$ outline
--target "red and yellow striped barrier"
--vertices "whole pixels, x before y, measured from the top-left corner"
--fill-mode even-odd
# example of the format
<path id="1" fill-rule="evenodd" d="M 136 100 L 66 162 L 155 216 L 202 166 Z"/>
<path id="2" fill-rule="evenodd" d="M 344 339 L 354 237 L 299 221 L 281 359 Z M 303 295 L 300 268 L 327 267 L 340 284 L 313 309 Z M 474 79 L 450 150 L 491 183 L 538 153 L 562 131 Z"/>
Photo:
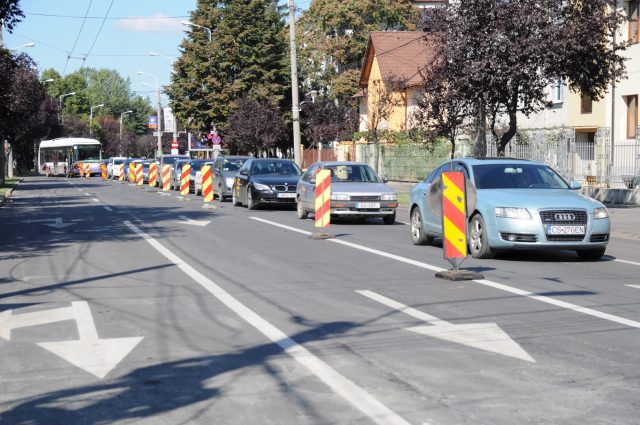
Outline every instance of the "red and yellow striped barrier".
<path id="1" fill-rule="evenodd" d="M 148 182 L 150 187 L 154 187 L 156 186 L 158 169 L 157 168 L 157 163 L 153 162 L 151 162 L 149 168 L 149 173 Z"/>
<path id="2" fill-rule="evenodd" d="M 118 179 L 120 182 L 124 182 L 125 172 L 125 168 L 124 164 L 120 164 L 119 166 L 120 170 Z"/>
<path id="3" fill-rule="evenodd" d="M 84 177 L 84 165 L 81 161 L 80 163 L 78 163 L 79 177 Z"/>
<path id="4" fill-rule="evenodd" d="M 449 171 L 442 173 L 443 192 L 442 203 L 443 236 L 444 244 L 444 257 L 452 263 L 456 269 L 459 264 L 466 258 L 467 254 L 467 221 L 465 183 L 465 178 L 462 172 Z"/>
<path id="5" fill-rule="evenodd" d="M 162 168 L 162 173 L 161 177 L 162 189 L 163 192 L 168 192 L 170 189 L 170 187 L 171 165 L 167 164 L 164 164 Z"/>
<path id="6" fill-rule="evenodd" d="M 129 174 L 128 179 L 130 183 L 134 183 L 135 181 L 135 165 L 132 161 L 130 164 L 129 162 Z"/>
<path id="7" fill-rule="evenodd" d="M 101 164 L 101 177 L 103 181 L 107 180 L 107 167 L 105 163 Z"/>
<path id="8" fill-rule="evenodd" d="M 136 182 L 137 186 L 142 186 L 143 184 L 143 168 L 141 163 L 137 163 L 135 167 Z"/>
<path id="9" fill-rule="evenodd" d="M 206 165 L 201 168 L 202 184 L 202 192 L 205 204 L 213 201 L 213 190 L 212 177 L 211 166 Z"/>
<path id="10" fill-rule="evenodd" d="M 330 227 L 330 206 L 331 174 L 330 170 L 318 170 L 316 173 L 315 202 L 315 227 Z"/>
<path id="11" fill-rule="evenodd" d="M 90 165 L 88 162 L 86 165 L 85 163 L 85 177 L 89 178 L 91 176 L 91 172 Z"/>
<path id="12" fill-rule="evenodd" d="M 182 167 L 181 173 L 181 177 L 180 194 L 184 196 L 189 194 L 190 184 L 190 178 L 191 168 L 190 164 L 184 164 Z"/>

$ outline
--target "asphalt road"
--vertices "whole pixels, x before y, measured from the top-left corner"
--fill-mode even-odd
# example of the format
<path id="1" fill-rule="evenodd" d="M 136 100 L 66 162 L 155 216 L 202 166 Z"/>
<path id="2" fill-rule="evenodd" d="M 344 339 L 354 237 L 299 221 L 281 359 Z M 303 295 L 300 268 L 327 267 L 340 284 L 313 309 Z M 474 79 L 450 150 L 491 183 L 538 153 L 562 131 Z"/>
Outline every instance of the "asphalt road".
<path id="1" fill-rule="evenodd" d="M 387 226 L 380 221 L 334 223 L 329 229 L 337 238 L 312 241 L 313 219 L 297 220 L 294 210 L 266 209 L 251 211 L 224 202 L 214 209 L 203 209 L 202 197 L 189 196 L 188 200 L 116 182 L 92 179 L 28 178 L 14 191 L 10 203 L 0 209 L 0 383 L 0 424 L 374 424 L 636 424 L 640 422 L 640 245 L 634 229 L 640 210 L 613 211 L 620 224 L 602 261 L 582 261 L 573 252 L 503 254 L 492 260 L 466 260 L 462 267 L 483 273 L 484 280 L 452 282 L 435 278 L 435 272 L 449 267 L 439 247 L 413 247 L 406 224 Z M 402 211 L 397 220 L 408 222 L 408 212 Z"/>

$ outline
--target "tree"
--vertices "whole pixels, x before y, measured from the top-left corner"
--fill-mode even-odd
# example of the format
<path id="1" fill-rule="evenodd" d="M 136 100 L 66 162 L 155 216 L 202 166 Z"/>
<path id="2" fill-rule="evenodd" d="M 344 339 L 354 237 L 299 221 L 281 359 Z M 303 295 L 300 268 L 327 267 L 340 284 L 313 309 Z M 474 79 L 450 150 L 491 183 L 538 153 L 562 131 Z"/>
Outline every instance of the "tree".
<path id="1" fill-rule="evenodd" d="M 175 115 L 194 130 L 207 131 L 212 124 L 224 131 L 227 119 L 239 106 L 238 100 L 246 96 L 258 100 L 268 100 L 279 107 L 284 107 L 289 90 L 289 83 L 287 62 L 288 56 L 286 40 L 283 34 L 284 27 L 273 0 L 241 0 L 213 2 L 200 0 L 191 18 L 194 23 L 212 29 L 212 40 L 210 44 L 206 31 L 201 28 L 192 28 L 186 40 L 181 44 L 182 54 L 176 63 L 171 85 L 167 89 Z"/>
<path id="2" fill-rule="evenodd" d="M 24 15 L 19 5 L 19 0 L 3 0 L 0 4 L 0 27 L 5 26 L 9 32 L 12 32 L 15 25 L 20 22 Z M 2 38 L 0 33 L 0 40 Z"/>
<path id="3" fill-rule="evenodd" d="M 358 120 L 358 116 L 357 112 L 353 107 L 341 105 L 325 96 L 316 97 L 313 102 L 305 103 L 302 110 L 301 123 L 304 129 L 303 134 L 306 140 L 312 145 L 317 145 L 320 143 L 330 142 L 338 139 L 351 138 L 353 132 L 357 130 Z"/>
<path id="4" fill-rule="evenodd" d="M 261 152 L 266 152 L 275 157 L 275 148 L 285 148 L 279 142 L 283 140 L 287 132 L 282 116 L 277 109 L 266 101 L 257 101 L 249 97 L 245 97 L 239 100 L 237 109 L 228 119 L 226 142 L 232 152 L 243 153 L 251 153 L 258 156 Z"/>
<path id="5" fill-rule="evenodd" d="M 474 107 L 476 111 L 488 111 L 492 117 L 491 128 L 495 136 L 496 117 L 506 117 L 508 130 L 497 139 L 498 155 L 504 155 L 504 149 L 517 131 L 517 113 L 532 114 L 547 106 L 547 87 L 559 79 L 566 81 L 571 89 L 589 95 L 595 100 L 602 98 L 609 84 L 624 77 L 624 60 L 619 53 L 626 47 L 624 42 L 613 43 L 613 34 L 624 18 L 610 0 L 541 0 L 537 1 L 519 0 L 466 0 L 462 2 L 453 2 L 428 14 L 424 23 L 426 31 L 440 36 L 444 45 L 430 70 L 429 75 L 439 74 L 445 78 L 449 93 L 467 101 L 467 109 Z M 484 118 L 477 123 L 484 135 Z"/>
<path id="6" fill-rule="evenodd" d="M 343 102 L 358 91 L 358 78 L 370 31 L 391 30 L 414 30 L 420 13 L 410 0 L 314 0 L 300 18 L 296 35 L 298 42 L 300 71 L 303 83 L 303 92 L 314 90 Z"/>

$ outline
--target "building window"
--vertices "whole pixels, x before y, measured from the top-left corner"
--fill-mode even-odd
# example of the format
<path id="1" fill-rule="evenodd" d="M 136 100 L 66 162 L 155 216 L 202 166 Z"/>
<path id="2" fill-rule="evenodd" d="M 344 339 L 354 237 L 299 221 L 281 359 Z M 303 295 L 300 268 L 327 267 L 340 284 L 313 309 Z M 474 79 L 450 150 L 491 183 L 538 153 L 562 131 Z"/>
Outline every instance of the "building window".
<path id="1" fill-rule="evenodd" d="M 563 81 L 561 80 L 556 80 L 551 86 L 551 99 L 553 103 L 559 103 L 563 102 Z"/>
<path id="2" fill-rule="evenodd" d="M 581 98 L 581 113 L 584 114 L 588 114 L 592 113 L 592 106 L 593 102 L 591 96 L 582 93 Z"/>
<path id="3" fill-rule="evenodd" d="M 640 0 L 630 0 L 629 3 L 629 13 L 628 11 L 629 29 L 628 40 L 632 43 L 640 43 Z"/>
<path id="4" fill-rule="evenodd" d="M 627 138 L 631 139 L 636 138 L 637 134 L 638 120 L 638 95 L 633 95 L 631 96 L 626 96 L 627 112 Z"/>

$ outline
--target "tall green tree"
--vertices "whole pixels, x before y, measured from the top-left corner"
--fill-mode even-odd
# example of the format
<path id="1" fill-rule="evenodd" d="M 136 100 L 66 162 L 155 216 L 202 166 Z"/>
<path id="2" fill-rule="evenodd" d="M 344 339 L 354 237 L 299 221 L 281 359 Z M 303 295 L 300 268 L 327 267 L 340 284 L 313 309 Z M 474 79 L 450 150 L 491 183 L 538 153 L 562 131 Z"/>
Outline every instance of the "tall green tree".
<path id="1" fill-rule="evenodd" d="M 224 131 L 227 119 L 238 106 L 239 99 L 248 96 L 258 101 L 267 100 L 277 107 L 282 108 L 286 101 L 289 90 L 288 52 L 283 23 L 273 0 L 244 0 L 222 1 L 200 0 L 191 16 L 191 21 L 211 30 L 213 39 L 209 42 L 207 30 L 193 26 L 181 46 L 181 55 L 176 63 L 171 85 L 166 89 L 171 99 L 170 103 L 178 119 L 194 130 L 207 131 L 213 124 Z"/>
<path id="2" fill-rule="evenodd" d="M 370 31 L 391 30 L 414 30 L 419 20 L 419 11 L 410 0 L 314 0 L 307 11 L 302 14 L 297 25 L 297 34 L 299 62 L 303 92 L 315 90 L 322 94 L 342 100 L 357 93 L 359 76 Z"/>
<path id="3" fill-rule="evenodd" d="M 559 79 L 566 82 L 572 90 L 583 93 L 596 100 L 602 98 L 611 83 L 625 76 L 624 60 L 619 53 L 626 47 L 626 42 L 615 42 L 613 35 L 625 19 L 610 0 L 509 0 L 505 1 L 485 0 L 466 0 L 461 2 L 451 2 L 445 7 L 435 10 L 426 16 L 425 29 L 441 39 L 437 57 L 425 73 L 431 78 L 441 78 L 441 83 L 429 85 L 436 90 L 431 94 L 437 96 L 440 89 L 446 88 L 446 93 L 473 107 L 478 111 L 489 111 L 491 130 L 497 140 L 498 155 L 504 155 L 505 147 L 516 133 L 518 111 L 528 115 L 548 106 L 547 87 Z M 505 117 L 508 129 L 498 138 L 495 128 L 496 117 Z M 485 125 L 480 113 L 477 133 L 482 135 L 476 143 L 483 142 Z"/>

